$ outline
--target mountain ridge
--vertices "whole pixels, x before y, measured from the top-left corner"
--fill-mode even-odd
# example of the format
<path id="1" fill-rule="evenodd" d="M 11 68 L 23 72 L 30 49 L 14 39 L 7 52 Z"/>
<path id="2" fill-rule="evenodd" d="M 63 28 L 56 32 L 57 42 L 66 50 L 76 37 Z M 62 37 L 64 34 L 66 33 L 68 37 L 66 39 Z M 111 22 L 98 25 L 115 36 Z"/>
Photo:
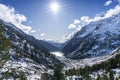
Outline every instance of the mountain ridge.
<path id="1" fill-rule="evenodd" d="M 42 45 L 40 41 L 39 41 L 33 37 L 26 34 L 12 24 L 7 22 L 5 22 L 2 20 L 0 20 L 0 23 L 4 26 L 7 37 L 11 39 L 12 43 L 12 49 L 16 52 L 18 52 L 24 55 L 26 55 L 30 57 L 32 59 L 40 63 L 41 65 L 41 63 L 46 66 L 54 66 L 54 63 L 58 62 L 59 63 L 60 61 L 56 59 L 54 55 L 50 54 L 48 49 Z"/>
<path id="2" fill-rule="evenodd" d="M 112 53 L 110 52 L 120 46 L 120 38 L 119 40 L 120 34 L 120 13 L 118 14 L 113 16 L 105 19 L 99 20 L 101 21 L 96 21 L 92 22 L 89 24 L 84 26 L 81 30 L 77 32 L 74 36 L 66 45 L 67 46 L 64 46 L 62 50 L 68 58 L 83 58 L 97 56 L 108 55 L 106 54 Z"/>

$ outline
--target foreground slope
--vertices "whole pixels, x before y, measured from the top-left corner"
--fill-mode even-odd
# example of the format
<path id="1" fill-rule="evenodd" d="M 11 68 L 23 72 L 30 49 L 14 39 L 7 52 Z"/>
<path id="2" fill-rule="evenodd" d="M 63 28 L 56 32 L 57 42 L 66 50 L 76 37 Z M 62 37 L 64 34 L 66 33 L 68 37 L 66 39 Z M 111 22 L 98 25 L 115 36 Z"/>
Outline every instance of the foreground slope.
<path id="1" fill-rule="evenodd" d="M 11 79 L 30 80 L 40 80 L 41 75 L 46 72 L 53 67 L 55 63 L 60 63 L 60 61 L 53 56 L 53 55 L 49 53 L 49 50 L 45 48 L 41 43 L 40 45 L 40 41 L 37 40 L 33 37 L 26 34 L 22 31 L 13 25 L 13 24 L 5 22 L 2 20 L 0 20 L 0 29 L 2 29 L 1 33 L 0 34 L 0 41 L 0 46 L 1 48 L 7 45 L 9 46 L 9 50 L 7 49 L 6 48 L 3 52 L 1 49 L 0 53 L 3 53 L 3 57 L 1 54 L 0 57 L 0 79 Z M 7 41 L 8 40 L 10 41 L 10 45 L 8 44 L 1 44 L 2 43 L 6 43 Z M 5 39 L 7 40 L 4 40 Z"/>
<path id="2" fill-rule="evenodd" d="M 33 37 L 26 34 L 16 27 L 10 23 L 7 23 L 1 20 L 0 23 L 4 26 L 6 34 L 7 37 L 11 39 L 12 43 L 12 49 L 15 51 L 30 57 L 31 58 L 36 61 L 40 63 L 42 63 L 47 66 L 47 65 L 51 66 L 58 61 L 59 62 L 55 57 L 56 56 L 54 56 L 50 54 L 48 49 L 47 49 L 37 40 Z"/>

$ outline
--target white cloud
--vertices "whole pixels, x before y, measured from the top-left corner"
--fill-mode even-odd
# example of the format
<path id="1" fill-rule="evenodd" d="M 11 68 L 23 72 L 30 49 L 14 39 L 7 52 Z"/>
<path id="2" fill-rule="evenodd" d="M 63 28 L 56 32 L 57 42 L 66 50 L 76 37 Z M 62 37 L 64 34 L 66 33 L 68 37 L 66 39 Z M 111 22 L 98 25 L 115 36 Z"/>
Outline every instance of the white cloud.
<path id="1" fill-rule="evenodd" d="M 109 1 L 106 1 L 104 5 L 107 6 L 109 6 L 112 2 L 112 0 L 107 0 Z"/>
<path id="2" fill-rule="evenodd" d="M 29 32 L 34 33 L 36 32 L 36 30 L 32 30 Z"/>
<path id="3" fill-rule="evenodd" d="M 4 20 L 4 21 L 13 23 L 13 24 L 25 32 L 28 33 L 30 32 L 32 28 L 29 26 L 24 25 L 23 22 L 28 20 L 27 19 L 23 14 L 16 13 L 15 9 L 13 7 L 9 7 L 3 4 L 0 4 L 0 19 Z"/>
<path id="4" fill-rule="evenodd" d="M 80 20 L 74 20 L 74 24 L 79 24 L 80 22 Z"/>
<path id="5" fill-rule="evenodd" d="M 86 24 L 81 24 L 77 26 L 76 29 L 78 31 L 82 30 L 80 29 Z"/>
<path id="6" fill-rule="evenodd" d="M 70 24 L 68 27 L 68 29 L 73 29 L 77 27 L 73 24 Z"/>
<path id="7" fill-rule="evenodd" d="M 79 30 L 84 26 L 90 23 L 91 22 L 97 21 L 110 17 L 119 13 L 120 13 L 120 6 L 118 5 L 116 6 L 112 9 L 110 9 L 107 11 L 106 12 L 103 16 L 103 14 L 95 14 L 97 15 L 93 18 L 89 18 L 91 17 L 85 16 L 81 17 L 80 22 L 82 22 L 78 25 L 76 25 L 76 28 L 81 28 Z"/>
<path id="8" fill-rule="evenodd" d="M 41 33 L 40 36 L 43 37 L 47 35 L 45 33 Z"/>
<path id="9" fill-rule="evenodd" d="M 118 4 L 116 7 L 107 11 L 105 15 L 105 18 L 115 15 L 119 13 L 120 13 L 120 6 Z"/>
<path id="10" fill-rule="evenodd" d="M 75 28 L 75 30 L 72 34 L 69 34 L 65 36 L 67 39 L 71 38 L 71 35 L 75 32 L 76 32 L 76 30 L 79 31 L 81 30 L 81 28 L 88 24 L 92 22 L 101 20 L 107 18 L 108 18 L 119 13 L 120 13 L 120 5 L 116 5 L 113 9 L 110 9 L 105 12 L 99 13 L 101 14 L 95 14 L 97 15 L 93 18 L 88 17 L 90 16 L 82 16 L 79 20 L 80 23 L 79 24 L 75 24 L 75 21 L 71 24 L 70 24 L 69 28 L 71 29 L 71 27 L 70 26 L 73 25 L 73 28 Z M 119 1 L 120 1 L 120 0 L 117 0 Z"/>
<path id="11" fill-rule="evenodd" d="M 63 40 L 66 40 L 64 42 L 71 39 L 75 34 L 77 31 L 75 31 L 70 34 L 63 35 Z"/>
<path id="12" fill-rule="evenodd" d="M 89 17 L 87 16 L 83 16 L 82 18 L 81 16 L 81 21 L 88 22 L 89 22 Z"/>

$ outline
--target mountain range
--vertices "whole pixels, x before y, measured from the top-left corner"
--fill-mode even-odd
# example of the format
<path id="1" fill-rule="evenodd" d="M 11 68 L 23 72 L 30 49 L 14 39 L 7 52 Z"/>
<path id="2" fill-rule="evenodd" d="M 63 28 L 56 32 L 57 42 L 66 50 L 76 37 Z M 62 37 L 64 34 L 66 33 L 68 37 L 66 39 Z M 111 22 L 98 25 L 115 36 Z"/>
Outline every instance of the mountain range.
<path id="1" fill-rule="evenodd" d="M 68 42 L 67 43 L 62 49 L 62 50 L 68 58 L 79 59 L 83 58 L 87 58 L 101 56 L 108 55 L 114 50 L 120 46 L 120 14 L 116 14 L 118 15 L 115 15 L 111 17 L 101 20 L 93 22 L 89 23 L 91 24 L 86 25 L 79 31 L 75 34 L 73 38 Z"/>
<path id="2" fill-rule="evenodd" d="M 54 65 L 60 63 L 58 64 L 62 64 L 64 67 L 64 74 L 68 69 L 68 73 L 67 71 L 66 75 L 69 75 L 67 80 L 70 80 L 70 74 L 73 78 L 73 75 L 72 74 L 76 75 L 75 70 L 81 68 L 86 68 L 86 66 L 90 66 L 90 67 L 87 67 L 87 69 L 91 69 L 92 72 L 91 66 L 98 68 L 95 69 L 100 69 L 102 68 L 97 66 L 99 65 L 98 64 L 102 65 L 104 64 L 105 65 L 112 60 L 113 60 L 113 62 L 116 62 L 114 67 L 109 66 L 111 67 L 109 68 L 118 68 L 120 62 L 115 59 L 113 59 L 117 56 L 119 56 L 120 38 L 120 12 L 119 14 L 111 16 L 111 17 L 97 21 L 92 22 L 87 25 L 83 26 L 80 31 L 79 31 L 69 40 L 62 44 L 50 42 L 51 41 L 46 41 L 35 39 L 34 37 L 24 33 L 24 32 L 11 23 L 0 20 L 0 23 L 4 29 L 5 34 L 2 35 L 11 41 L 11 46 L 9 52 L 9 57 L 7 61 L 6 61 L 4 65 L 0 70 L 0 77 L 1 75 L 3 80 L 6 76 L 8 80 L 10 78 L 12 77 L 9 75 L 11 70 L 14 73 L 10 73 L 15 77 L 16 76 L 18 72 L 19 74 L 24 73 L 27 78 L 27 80 L 41 80 L 41 75 L 44 73 L 48 73 L 43 75 L 45 76 L 46 75 L 50 77 L 50 79 L 46 79 L 49 80 L 54 80 L 52 77 L 53 73 Z M 60 51 L 64 53 L 64 57 L 56 57 L 55 55 L 51 54 L 51 52 Z M 74 71 L 73 73 L 71 72 L 70 71 L 70 70 Z M 119 57 L 117 57 L 118 59 L 119 61 Z M 105 66 L 104 70 L 106 68 Z M 113 64 L 112 62 L 110 63 Z"/>

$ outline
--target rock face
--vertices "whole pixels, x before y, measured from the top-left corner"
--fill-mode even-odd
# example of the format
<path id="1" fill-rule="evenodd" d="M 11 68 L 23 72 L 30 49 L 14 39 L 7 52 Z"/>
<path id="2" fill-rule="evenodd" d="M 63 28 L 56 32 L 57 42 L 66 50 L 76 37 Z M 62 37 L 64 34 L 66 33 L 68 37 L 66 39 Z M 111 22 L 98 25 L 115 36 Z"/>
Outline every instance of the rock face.
<path id="1" fill-rule="evenodd" d="M 120 13 L 118 14 L 113 16 L 99 21 L 93 22 L 83 27 L 80 31 L 76 33 L 72 39 L 68 42 L 67 43 L 62 49 L 62 50 L 65 54 L 67 57 L 77 59 L 89 57 L 93 57 L 106 55 L 110 53 L 115 49 L 120 46 Z"/>
<path id="2" fill-rule="evenodd" d="M 11 46 L 12 52 L 10 53 L 20 53 L 20 55 L 23 55 L 28 57 L 39 63 L 48 67 L 52 67 L 57 61 L 58 64 L 59 60 L 56 59 L 55 56 L 54 56 L 50 54 L 48 49 L 41 44 L 42 42 L 38 40 L 37 40 L 33 37 L 26 34 L 22 31 L 13 25 L 13 24 L 5 22 L 1 20 L 0 19 L 0 24 L 2 24 L 4 26 L 6 34 L 4 35 L 7 37 L 11 40 L 12 44 L 12 48 Z"/>

